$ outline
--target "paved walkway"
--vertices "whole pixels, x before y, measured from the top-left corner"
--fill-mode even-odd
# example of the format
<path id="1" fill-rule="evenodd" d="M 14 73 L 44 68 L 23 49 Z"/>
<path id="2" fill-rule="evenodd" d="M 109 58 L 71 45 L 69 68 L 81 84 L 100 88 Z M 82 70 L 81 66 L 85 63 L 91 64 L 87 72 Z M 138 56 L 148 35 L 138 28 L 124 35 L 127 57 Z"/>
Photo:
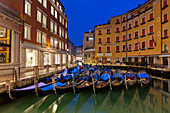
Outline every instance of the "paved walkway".
<path id="1" fill-rule="evenodd" d="M 34 72 L 33 69 L 28 70 L 30 71 L 26 70 L 28 71 L 21 71 L 20 74 L 20 79 L 24 79 L 29 78 L 34 76 Z M 0 85 L 4 84 L 6 80 L 12 80 L 13 82 L 13 73 L 9 74 L 5 74 L 5 73 L 2 75 L 0 75 Z M 39 70 L 39 75 L 46 74 L 47 72 L 46 73 L 46 68 L 43 68 L 45 69 Z M 49 73 L 52 72 L 53 72 L 57 71 L 56 68 L 49 68 Z M 61 65 L 60 67 L 59 65 L 58 70 L 59 71 L 66 68 L 66 66 L 63 66 L 61 70 Z M 74 65 L 70 65 L 68 66 L 69 68 L 73 66 Z"/>

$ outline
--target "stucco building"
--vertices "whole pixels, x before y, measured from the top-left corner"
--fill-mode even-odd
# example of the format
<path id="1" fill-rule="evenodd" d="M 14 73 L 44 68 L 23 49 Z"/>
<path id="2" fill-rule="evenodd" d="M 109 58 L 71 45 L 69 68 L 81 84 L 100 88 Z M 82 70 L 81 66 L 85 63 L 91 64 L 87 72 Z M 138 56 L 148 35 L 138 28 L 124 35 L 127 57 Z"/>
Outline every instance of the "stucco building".
<path id="1" fill-rule="evenodd" d="M 169 28 L 170 30 L 170 21 L 169 23 L 170 16 L 168 12 L 170 11 L 170 7 L 168 5 L 170 1 L 168 0 L 149 0 L 141 6 L 139 3 L 138 7 L 129 11 L 124 14 L 113 17 L 105 24 L 101 25 L 96 25 L 95 28 L 95 57 L 97 62 L 116 64 L 117 63 L 121 63 L 133 65 L 145 65 L 146 61 L 150 66 L 161 65 L 165 68 L 170 68 L 170 50 L 169 52 L 170 46 L 170 41 L 169 37 L 170 33 Z"/>
<path id="2" fill-rule="evenodd" d="M 94 34 L 93 30 L 92 32 L 90 27 L 89 32 L 85 32 L 83 38 L 83 44 L 84 58 L 84 63 L 90 64 L 95 63 L 95 45 Z"/>

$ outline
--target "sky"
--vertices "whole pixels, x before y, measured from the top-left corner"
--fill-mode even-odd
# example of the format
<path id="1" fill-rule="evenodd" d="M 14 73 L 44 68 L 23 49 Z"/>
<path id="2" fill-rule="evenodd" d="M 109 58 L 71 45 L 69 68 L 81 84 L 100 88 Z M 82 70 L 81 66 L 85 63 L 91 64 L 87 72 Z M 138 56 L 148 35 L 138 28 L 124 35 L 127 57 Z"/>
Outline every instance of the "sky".
<path id="1" fill-rule="evenodd" d="M 146 3 L 144 2 L 148 0 L 61 0 L 65 8 L 65 12 L 68 17 L 69 22 L 68 23 L 68 35 L 72 42 L 77 46 L 82 45 L 83 35 L 84 32 L 88 32 L 90 27 L 93 31 L 95 25 L 107 23 L 107 22 L 110 18 L 114 16 L 123 14 L 132 9 L 138 7 L 138 4 L 141 4 Z"/>

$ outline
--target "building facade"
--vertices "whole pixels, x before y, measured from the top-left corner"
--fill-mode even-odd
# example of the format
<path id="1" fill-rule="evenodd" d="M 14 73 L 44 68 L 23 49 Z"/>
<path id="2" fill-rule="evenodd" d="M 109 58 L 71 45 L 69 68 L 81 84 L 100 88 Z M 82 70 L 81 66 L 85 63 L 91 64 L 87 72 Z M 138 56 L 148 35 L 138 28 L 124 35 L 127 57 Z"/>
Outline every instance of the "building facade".
<path id="1" fill-rule="evenodd" d="M 95 63 L 95 43 L 94 36 L 94 32 L 91 32 L 91 29 L 89 29 L 89 32 L 85 32 L 83 38 L 83 44 L 84 58 L 84 63 L 89 64 Z"/>
<path id="2" fill-rule="evenodd" d="M 77 46 L 75 50 L 76 52 L 76 57 L 74 61 L 80 61 L 84 62 L 84 57 L 83 46 Z"/>
<path id="3" fill-rule="evenodd" d="M 0 3 L 0 68 L 11 68 L 18 67 L 19 65 L 19 46 L 20 27 L 22 23 L 20 22 L 19 13 L 10 8 L 11 7 L 7 4 Z"/>
<path id="4" fill-rule="evenodd" d="M 97 62 L 107 63 L 109 62 L 113 64 L 120 63 L 124 63 L 132 65 L 145 65 L 146 63 L 150 65 L 151 66 L 158 65 L 162 65 L 163 67 L 170 68 L 170 51 L 168 51 L 170 48 L 170 43 L 169 45 L 170 40 L 169 37 L 170 33 L 169 28 L 170 30 L 170 24 L 168 20 L 170 19 L 170 15 L 168 13 L 170 10 L 169 5 L 168 7 L 169 0 L 148 0 L 145 4 L 141 5 L 138 5 L 138 7 L 125 13 L 125 14 L 113 17 L 109 20 L 107 24 L 99 25 L 95 26 L 95 57 Z"/>
<path id="5" fill-rule="evenodd" d="M 73 44 L 68 36 L 68 62 L 69 64 L 73 64 L 74 63 L 75 55 L 75 47 L 74 42 Z"/>
<path id="6" fill-rule="evenodd" d="M 57 64 L 64 65 L 66 65 L 67 61 L 67 38 L 68 20 L 66 15 L 65 14 L 65 9 L 60 0 L 13 0 L 11 1 L 1 0 L 3 4 L 7 5 L 12 9 L 18 13 L 22 24 L 20 28 L 20 50 L 19 48 L 20 54 L 20 66 L 23 67 L 30 67 L 38 65 L 41 66 L 47 65 L 51 65 L 53 66 Z"/>

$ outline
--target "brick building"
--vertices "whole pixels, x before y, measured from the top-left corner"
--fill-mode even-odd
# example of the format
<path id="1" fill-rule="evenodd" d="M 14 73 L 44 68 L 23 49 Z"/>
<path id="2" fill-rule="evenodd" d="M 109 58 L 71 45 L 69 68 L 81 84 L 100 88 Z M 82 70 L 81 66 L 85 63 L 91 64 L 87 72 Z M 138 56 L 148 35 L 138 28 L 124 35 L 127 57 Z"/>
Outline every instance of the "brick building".
<path id="1" fill-rule="evenodd" d="M 13 10 L 18 13 L 18 17 L 19 17 L 22 24 L 20 27 L 20 45 L 20 49 L 18 48 L 19 53 L 20 51 L 20 64 L 22 67 L 26 67 L 38 65 L 51 65 L 60 64 L 65 65 L 67 62 L 67 38 L 68 20 L 66 15 L 65 14 L 65 9 L 60 0 L 13 0 L 9 2 L 9 1 L 5 0 L 1 0 L 2 4 L 6 5 Z"/>

